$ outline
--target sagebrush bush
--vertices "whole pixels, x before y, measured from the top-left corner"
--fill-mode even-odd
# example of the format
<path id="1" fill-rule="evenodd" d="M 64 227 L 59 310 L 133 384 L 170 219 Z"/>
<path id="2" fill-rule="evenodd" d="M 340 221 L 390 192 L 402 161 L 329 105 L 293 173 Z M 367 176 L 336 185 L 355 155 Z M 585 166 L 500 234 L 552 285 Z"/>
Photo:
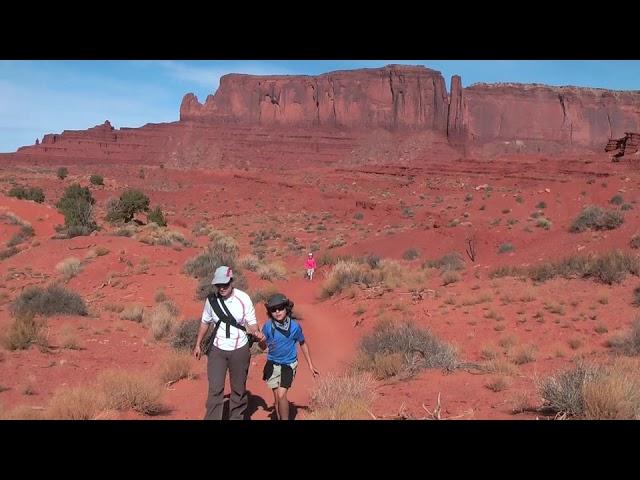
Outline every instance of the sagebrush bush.
<path id="1" fill-rule="evenodd" d="M 52 284 L 45 288 L 37 286 L 30 286 L 25 288 L 21 294 L 17 296 L 11 306 L 12 313 L 16 316 L 31 312 L 32 313 L 47 316 L 60 314 L 67 315 L 77 315 L 86 316 L 88 313 L 86 305 L 83 299 L 76 293 L 56 284 Z"/>
<path id="2" fill-rule="evenodd" d="M 8 196 L 14 197 L 20 199 L 30 200 L 34 201 L 38 203 L 43 203 L 45 199 L 45 196 L 42 189 L 39 187 L 29 187 L 17 186 L 10 189 Z"/>
<path id="3" fill-rule="evenodd" d="M 410 375 L 424 368 L 439 368 L 451 371 L 458 366 L 457 354 L 454 348 L 436 338 L 430 331 L 417 328 L 413 323 L 406 321 L 396 323 L 388 321 L 380 321 L 374 328 L 372 333 L 362 338 L 359 349 L 372 363 L 374 367 L 376 355 L 400 354 L 403 358 L 405 372 Z"/>
<path id="4" fill-rule="evenodd" d="M 342 420 L 365 419 L 370 417 L 367 411 L 375 398 L 374 389 L 374 382 L 370 375 L 359 373 L 361 374 L 349 374 L 342 376 L 337 376 L 329 374 L 320 378 L 310 394 L 310 407 L 312 412 L 306 417 L 310 419 Z"/>
<path id="5" fill-rule="evenodd" d="M 192 360 L 190 352 L 172 352 L 165 358 L 163 360 L 159 367 L 159 375 L 160 379 L 163 384 L 173 383 L 185 378 L 192 378 L 193 374 L 191 370 Z"/>
<path id="6" fill-rule="evenodd" d="M 69 279 L 74 277 L 82 270 L 82 265 L 80 259 L 74 257 L 70 257 L 58 263 L 55 268 L 58 272 L 62 274 L 65 279 Z"/>
<path id="7" fill-rule="evenodd" d="M 105 398 L 102 392 L 92 387 L 81 386 L 73 388 L 57 391 L 51 399 L 45 411 L 45 417 L 52 420 L 90 420 L 95 419 L 100 412 L 105 409 Z"/>
<path id="8" fill-rule="evenodd" d="M 119 410 L 125 410 L 130 408 L 140 413 L 147 415 L 157 415 L 165 409 L 161 402 L 162 388 L 159 379 L 149 377 L 144 373 L 132 373 L 121 371 L 108 371 L 101 374 L 98 379 L 98 384 L 100 389 L 104 395 L 107 407 Z"/>
<path id="9" fill-rule="evenodd" d="M 176 314 L 174 310 L 172 310 L 168 302 L 162 302 L 155 306 L 150 315 L 149 323 L 151 332 L 155 340 L 161 340 L 170 334 L 176 323 Z"/>
<path id="10" fill-rule="evenodd" d="M 248 286 L 246 278 L 238 267 L 237 256 L 239 250 L 235 240 L 217 231 L 213 231 L 210 235 L 211 242 L 203 253 L 187 261 L 184 266 L 184 271 L 189 275 L 198 279 L 199 283 L 196 290 L 196 295 L 198 299 L 204 299 L 209 294 L 214 292 L 215 290 L 211 284 L 211 279 L 216 268 L 222 265 L 228 266 L 232 269 L 234 285 L 242 290 L 246 290 Z"/>
<path id="11" fill-rule="evenodd" d="M 440 259 L 436 260 L 429 260 L 424 263 L 422 267 L 433 268 L 438 268 L 444 271 L 458 271 L 464 269 L 464 262 L 461 255 L 457 252 L 454 252 L 443 255 Z"/>
<path id="12" fill-rule="evenodd" d="M 98 174 L 94 174 L 90 176 L 90 182 L 91 184 L 99 186 L 104 185 L 104 181 L 103 176 L 102 176 Z"/>
<path id="13" fill-rule="evenodd" d="M 128 320 L 133 321 L 140 323 L 143 319 L 144 307 L 142 304 L 137 303 L 133 303 L 125 306 L 120 313 L 120 318 L 124 320 Z"/>
<path id="14" fill-rule="evenodd" d="M 189 319 L 177 325 L 172 339 L 170 343 L 173 349 L 183 351 L 190 351 L 194 349 L 197 338 L 197 334 L 201 324 L 201 319 L 197 318 Z"/>
<path id="15" fill-rule="evenodd" d="M 166 226 L 167 224 L 166 219 L 162 211 L 160 206 L 156 206 L 148 213 L 147 218 L 147 222 L 153 222 L 160 226 Z"/>
<path id="16" fill-rule="evenodd" d="M 33 312 L 25 312 L 14 315 L 16 316 L 10 325 L 3 339 L 4 346 L 10 350 L 16 350 L 27 349 L 33 344 L 46 346 L 47 342 L 44 330 L 46 325 L 43 319 L 37 318 Z"/>
<path id="17" fill-rule="evenodd" d="M 624 216 L 619 211 L 605 211 L 599 207 L 595 206 L 588 206 L 579 214 L 570 227 L 570 232 L 575 233 L 583 232 L 588 229 L 599 230 L 610 230 L 619 227 L 624 221 Z"/>

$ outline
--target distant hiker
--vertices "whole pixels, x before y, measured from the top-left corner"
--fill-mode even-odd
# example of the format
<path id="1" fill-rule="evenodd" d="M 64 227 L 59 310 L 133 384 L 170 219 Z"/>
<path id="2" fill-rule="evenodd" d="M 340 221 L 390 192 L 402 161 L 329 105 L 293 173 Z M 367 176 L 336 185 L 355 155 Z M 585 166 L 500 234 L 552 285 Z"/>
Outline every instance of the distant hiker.
<path id="1" fill-rule="evenodd" d="M 251 355 L 248 333 L 255 336 L 259 340 L 263 338 L 257 324 L 254 306 L 248 294 L 233 287 L 233 271 L 227 266 L 221 266 L 216 269 L 212 282 L 217 287 L 217 293 L 207 296 L 194 350 L 195 359 L 199 359 L 203 352 L 208 358 L 207 368 L 209 384 L 205 420 L 218 420 L 222 419 L 226 373 L 229 369 L 231 392 L 229 404 L 229 420 L 240 420 L 244 418 L 248 402 L 246 390 L 246 382 Z M 201 344 L 212 322 L 215 325 L 206 346 Z"/>
<path id="2" fill-rule="evenodd" d="M 259 344 L 261 348 L 268 349 L 266 362 L 263 373 L 263 379 L 272 390 L 274 395 L 274 403 L 277 420 L 289 420 L 289 403 L 287 397 L 287 393 L 292 384 L 298 363 L 297 358 L 296 343 L 300 343 L 300 348 L 314 377 L 319 374 L 312 362 L 308 347 L 300 325 L 291 315 L 294 303 L 282 294 L 278 293 L 269 297 L 265 305 L 269 320 L 262 326 L 263 339 Z"/>
<path id="3" fill-rule="evenodd" d="M 313 253 L 308 253 L 308 256 L 305 262 L 306 276 L 311 280 L 313 279 L 313 275 L 315 270 L 317 267 L 316 261 L 313 257 Z"/>

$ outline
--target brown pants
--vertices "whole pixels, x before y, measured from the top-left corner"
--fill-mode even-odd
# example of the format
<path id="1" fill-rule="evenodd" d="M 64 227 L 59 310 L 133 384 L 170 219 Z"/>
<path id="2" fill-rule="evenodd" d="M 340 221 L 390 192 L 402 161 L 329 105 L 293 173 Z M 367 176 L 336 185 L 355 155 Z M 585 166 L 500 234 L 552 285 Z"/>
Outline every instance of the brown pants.
<path id="1" fill-rule="evenodd" d="M 226 351 L 212 346 L 208 356 L 208 377 L 209 385 L 206 409 L 205 420 L 221 420 L 223 412 L 225 379 L 227 370 L 229 370 L 231 392 L 229 404 L 229 420 L 243 420 L 248 403 L 246 388 L 246 382 L 251 356 L 248 344 L 236 350 Z"/>

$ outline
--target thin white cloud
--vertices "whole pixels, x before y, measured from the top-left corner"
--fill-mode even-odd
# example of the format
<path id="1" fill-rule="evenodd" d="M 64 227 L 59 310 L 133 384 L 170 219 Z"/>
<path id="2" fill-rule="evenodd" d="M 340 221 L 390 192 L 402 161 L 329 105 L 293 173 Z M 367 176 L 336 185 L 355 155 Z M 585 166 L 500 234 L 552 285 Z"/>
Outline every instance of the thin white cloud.
<path id="1" fill-rule="evenodd" d="M 258 75 L 284 75 L 293 74 L 290 70 L 279 65 L 260 62 L 218 61 L 199 61 L 195 64 L 182 61 L 168 60 L 164 61 L 152 61 L 151 63 L 163 68 L 169 76 L 201 86 L 210 88 L 214 92 L 218 87 L 220 77 L 230 73 L 236 73 Z"/>

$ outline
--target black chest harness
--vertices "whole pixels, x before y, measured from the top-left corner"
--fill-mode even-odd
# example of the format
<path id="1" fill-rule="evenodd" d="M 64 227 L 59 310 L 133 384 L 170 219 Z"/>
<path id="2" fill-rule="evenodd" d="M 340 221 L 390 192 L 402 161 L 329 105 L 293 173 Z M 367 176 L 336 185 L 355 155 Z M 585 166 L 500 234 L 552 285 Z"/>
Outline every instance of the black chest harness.
<path id="1" fill-rule="evenodd" d="M 246 332 L 246 327 L 238 324 L 226 305 L 223 298 L 217 295 L 212 294 L 207 297 L 208 301 L 219 320 L 215 324 L 212 334 L 214 338 L 222 321 L 226 324 L 226 338 L 230 338 L 230 326 L 232 325 L 237 328 Z"/>

